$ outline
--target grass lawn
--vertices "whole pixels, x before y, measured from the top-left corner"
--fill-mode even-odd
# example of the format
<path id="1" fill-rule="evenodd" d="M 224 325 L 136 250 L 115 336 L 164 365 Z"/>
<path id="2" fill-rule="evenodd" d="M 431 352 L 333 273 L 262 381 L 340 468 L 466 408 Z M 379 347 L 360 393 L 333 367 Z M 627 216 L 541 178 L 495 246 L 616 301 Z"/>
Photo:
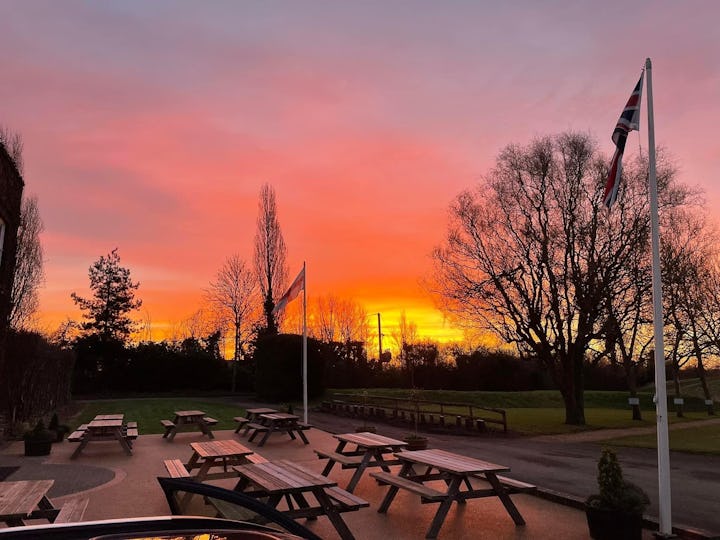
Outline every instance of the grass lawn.
<path id="1" fill-rule="evenodd" d="M 564 409 L 556 408 L 506 408 L 509 429 L 526 435 L 555 434 L 570 433 L 590 430 L 616 428 L 652 427 L 656 424 L 655 411 L 642 410 L 643 421 L 632 421 L 631 409 L 586 408 L 585 412 L 587 425 L 583 426 L 573 426 L 564 424 L 565 413 Z M 685 418 L 670 417 L 670 423 L 707 419 L 707 415 L 700 413 L 687 413 Z"/>
<path id="2" fill-rule="evenodd" d="M 586 426 L 571 426 L 564 424 L 564 411 L 560 394 L 552 391 L 522 392 L 481 392 L 423 391 L 421 399 L 468 403 L 484 406 L 501 407 L 507 411 L 508 426 L 511 431 L 527 435 L 557 434 L 608 428 L 642 427 L 655 425 L 655 415 L 651 403 L 645 404 L 643 399 L 643 422 L 631 420 L 631 412 L 626 403 L 627 394 L 622 392 L 586 392 Z M 180 397 L 136 398 L 127 399 L 87 401 L 81 402 L 82 407 L 77 415 L 66 421 L 73 429 L 83 423 L 88 423 L 96 414 L 124 413 L 126 421 L 138 421 L 140 434 L 164 433 L 160 420 L 173 419 L 175 410 L 199 409 L 219 421 L 215 429 L 234 429 L 236 425 L 231 418 L 245 414 L 244 410 L 221 399 Z M 408 390 L 384 389 L 369 392 L 378 395 L 405 397 Z M 687 421 L 707 418 L 706 413 L 688 412 L 683 420 L 671 415 L 670 422 Z M 450 407 L 445 409 L 447 414 L 466 414 L 467 409 Z"/>
<path id="3" fill-rule="evenodd" d="M 468 403 L 479 406 L 505 408 L 564 408 L 561 392 L 555 390 L 522 391 L 514 392 L 466 391 L 440 390 L 420 390 L 417 399 L 440 402 Z M 627 410 L 627 391 L 604 391 L 586 390 L 584 396 L 586 408 L 617 409 Z M 384 388 L 367 389 L 367 394 L 400 399 L 409 399 L 410 389 Z M 653 393 L 648 391 L 639 393 L 640 405 L 643 410 L 654 410 L 654 405 L 652 401 Z M 694 410 L 705 411 L 702 399 L 687 397 L 685 407 L 686 411 Z M 331 399 L 334 393 L 361 394 L 364 389 L 336 389 L 327 391 L 326 399 Z M 672 401 L 668 407 L 672 409 Z"/>
<path id="4" fill-rule="evenodd" d="M 669 431 L 669 442 L 670 450 L 677 451 L 703 454 L 720 455 L 720 425 L 711 425 L 700 427 L 693 427 Z M 648 448 L 656 448 L 656 434 L 625 437 L 603 441 L 609 445 Z"/>
<path id="5" fill-rule="evenodd" d="M 99 414 L 123 413 L 126 421 L 137 421 L 140 434 L 164 433 L 164 429 L 160 423 L 162 419 L 173 420 L 175 410 L 200 410 L 220 422 L 212 429 L 234 429 L 237 424 L 232 420 L 236 416 L 244 416 L 245 410 L 219 400 L 211 400 L 200 398 L 133 398 L 131 399 L 87 401 L 82 403 L 82 408 L 79 413 L 68 421 L 72 429 L 83 423 L 87 423 Z"/>
<path id="6" fill-rule="evenodd" d="M 655 425 L 655 411 L 651 393 L 643 393 L 639 395 L 644 421 L 633 421 L 630 408 L 627 403 L 628 392 L 618 391 L 585 391 L 585 397 L 587 426 L 572 426 L 564 424 L 565 414 L 561 393 L 552 390 L 513 392 L 457 391 L 443 390 L 422 390 L 419 395 L 420 400 L 436 401 L 447 403 L 466 403 L 481 407 L 490 407 L 501 408 L 506 411 L 509 430 L 526 435 L 558 434 L 609 428 L 651 427 Z M 693 398 L 692 407 L 696 412 L 686 412 L 686 417 L 682 419 L 670 415 L 670 422 L 689 421 L 707 418 L 702 401 Z M 383 389 L 368 389 L 369 396 L 380 396 L 399 399 L 408 399 L 409 389 Z M 467 408 L 447 406 L 443 409 L 448 416 L 467 414 Z M 363 389 L 345 389 L 327 393 L 329 394 L 340 393 L 361 394 Z M 439 408 L 424 404 L 420 408 L 429 413 L 437 413 Z M 497 417 L 494 413 L 488 412 L 487 417 Z"/>

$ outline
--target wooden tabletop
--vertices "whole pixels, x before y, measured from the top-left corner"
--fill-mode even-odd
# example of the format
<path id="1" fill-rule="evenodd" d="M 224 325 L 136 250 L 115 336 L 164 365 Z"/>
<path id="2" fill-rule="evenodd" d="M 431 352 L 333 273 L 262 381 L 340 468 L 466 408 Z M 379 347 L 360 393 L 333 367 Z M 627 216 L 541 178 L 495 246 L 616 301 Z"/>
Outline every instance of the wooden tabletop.
<path id="1" fill-rule="evenodd" d="M 355 444 L 359 446 L 367 448 L 388 447 L 404 447 L 408 445 L 407 442 L 368 432 L 364 432 L 360 433 L 353 433 L 337 434 L 333 436 L 337 439 L 349 443 Z"/>
<path id="2" fill-rule="evenodd" d="M 223 440 L 221 441 L 197 442 L 189 443 L 193 451 L 203 458 L 219 458 L 248 455 L 254 453 L 253 451 L 238 442 L 234 440 Z"/>
<path id="3" fill-rule="evenodd" d="M 95 419 L 88 423 L 88 428 L 115 428 L 122 427 L 123 423 L 122 419 L 97 419 L 97 416 Z"/>
<path id="4" fill-rule="evenodd" d="M 175 415 L 179 417 L 205 416 L 206 413 L 202 411 L 196 410 L 190 410 L 186 411 L 175 411 Z"/>
<path id="5" fill-rule="evenodd" d="M 399 452 L 394 454 L 399 460 L 428 465 L 442 471 L 459 474 L 473 474 L 485 472 L 506 472 L 511 470 L 508 467 L 438 449 L 429 449 L 431 450 L 411 451 L 407 451 Z"/>
<path id="6" fill-rule="evenodd" d="M 16 516 L 21 518 L 28 515 L 37 509 L 38 504 L 51 488 L 54 482 L 53 480 L 41 480 L 37 481 L 30 480 L 26 481 L 0 482 L 0 516 L 6 517 Z"/>
<path id="7" fill-rule="evenodd" d="M 338 484 L 329 478 L 288 460 L 279 460 L 270 462 L 237 466 L 232 467 L 236 472 L 255 484 L 268 494 L 300 492 L 322 487 L 332 487 Z"/>
<path id="8" fill-rule="evenodd" d="M 117 413 L 115 414 L 104 414 L 96 415 L 94 419 L 95 420 L 120 420 L 122 421 L 124 417 L 124 414 Z"/>
<path id="9" fill-rule="evenodd" d="M 254 408 L 250 409 L 245 410 L 248 414 L 255 415 L 268 414 L 275 413 L 279 412 L 277 410 L 270 408 Z"/>
<path id="10" fill-rule="evenodd" d="M 269 420 L 299 420 L 299 416 L 293 414 L 287 413 L 265 413 L 259 415 L 261 418 Z"/>

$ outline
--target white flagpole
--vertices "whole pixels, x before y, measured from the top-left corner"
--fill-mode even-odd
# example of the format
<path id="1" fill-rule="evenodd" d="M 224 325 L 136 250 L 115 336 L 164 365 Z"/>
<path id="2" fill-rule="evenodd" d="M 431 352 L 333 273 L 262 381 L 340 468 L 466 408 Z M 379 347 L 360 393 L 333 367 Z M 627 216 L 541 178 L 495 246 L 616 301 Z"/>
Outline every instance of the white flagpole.
<path id="1" fill-rule="evenodd" d="M 303 384 L 303 396 L 304 418 L 304 423 L 308 423 L 308 405 L 307 382 L 307 311 L 306 274 L 306 266 L 304 261 L 303 266 L 303 352 L 302 365 L 303 372 L 302 376 Z"/>
<path id="2" fill-rule="evenodd" d="M 671 511 L 671 496 L 667 407 L 665 365 L 663 337 L 663 316 L 661 270 L 660 266 L 658 200 L 657 189 L 654 127 L 651 62 L 648 57 L 645 64 L 647 87 L 649 166 L 649 185 L 651 212 L 652 257 L 652 284 L 654 315 L 655 376 L 657 433 L 658 471 L 659 505 L 659 534 L 668 537 L 672 536 Z"/>

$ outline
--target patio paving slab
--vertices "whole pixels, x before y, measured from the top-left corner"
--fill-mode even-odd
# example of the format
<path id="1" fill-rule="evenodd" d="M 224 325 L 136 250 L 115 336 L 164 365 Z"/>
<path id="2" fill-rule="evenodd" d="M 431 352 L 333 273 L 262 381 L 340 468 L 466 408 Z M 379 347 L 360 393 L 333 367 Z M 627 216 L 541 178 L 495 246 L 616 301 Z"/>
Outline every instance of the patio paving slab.
<path id="1" fill-rule="evenodd" d="M 54 446 L 51 455 L 44 459 L 22 457 L 22 442 L 12 443 L 0 452 L 0 461 L 3 465 L 21 463 L 21 470 L 30 468 L 55 479 L 58 491 L 53 500 L 58 504 L 77 496 L 89 497 L 90 501 L 85 516 L 86 520 L 168 515 L 167 504 L 155 477 L 166 475 L 163 460 L 176 458 L 186 462 L 191 452 L 189 442 L 205 440 L 201 433 L 190 433 L 179 435 L 172 444 L 158 435 L 141 435 L 134 443 L 132 456 L 126 456 L 115 442 L 90 444 L 74 462 L 70 462 L 70 455 L 75 448 L 74 444 L 65 442 Z M 523 527 L 516 527 L 498 499 L 488 498 L 453 506 L 440 532 L 439 539 L 522 539 L 555 540 L 588 538 L 585 515 L 582 511 L 529 495 L 514 495 L 513 499 L 528 524 Z M 370 502 L 370 507 L 342 515 L 358 540 L 423 539 L 437 508 L 437 504 L 421 504 L 418 496 L 401 491 L 387 514 L 378 514 L 377 509 L 388 487 L 377 484 L 370 476 L 364 475 L 354 493 Z M 309 445 L 280 436 L 270 438 L 262 449 L 251 443 L 246 444 L 268 459 L 291 459 L 321 473 L 326 461 L 318 459 L 312 449 L 333 450 L 337 442 L 330 433 L 317 429 L 308 431 Z M 327 519 L 321 518 L 313 521 L 300 520 L 322 538 L 334 539 L 339 537 Z M 353 471 L 335 469 L 329 474 L 343 488 L 348 482 Z M 214 432 L 218 440 L 233 439 L 246 443 L 246 438 L 241 438 L 231 430 Z M 231 479 L 212 482 L 225 487 L 232 487 L 236 481 Z M 643 538 L 652 539 L 650 531 L 644 531 Z"/>

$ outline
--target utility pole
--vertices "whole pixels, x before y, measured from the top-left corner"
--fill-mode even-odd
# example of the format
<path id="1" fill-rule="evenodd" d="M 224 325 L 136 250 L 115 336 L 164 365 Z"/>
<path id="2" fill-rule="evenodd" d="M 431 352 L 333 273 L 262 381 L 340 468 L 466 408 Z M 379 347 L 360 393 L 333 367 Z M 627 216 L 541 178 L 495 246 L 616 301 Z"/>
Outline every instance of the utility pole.
<path id="1" fill-rule="evenodd" d="M 382 341 L 381 320 L 381 316 L 380 312 L 377 313 L 378 327 L 378 333 L 379 351 L 378 362 L 382 362 Z"/>

